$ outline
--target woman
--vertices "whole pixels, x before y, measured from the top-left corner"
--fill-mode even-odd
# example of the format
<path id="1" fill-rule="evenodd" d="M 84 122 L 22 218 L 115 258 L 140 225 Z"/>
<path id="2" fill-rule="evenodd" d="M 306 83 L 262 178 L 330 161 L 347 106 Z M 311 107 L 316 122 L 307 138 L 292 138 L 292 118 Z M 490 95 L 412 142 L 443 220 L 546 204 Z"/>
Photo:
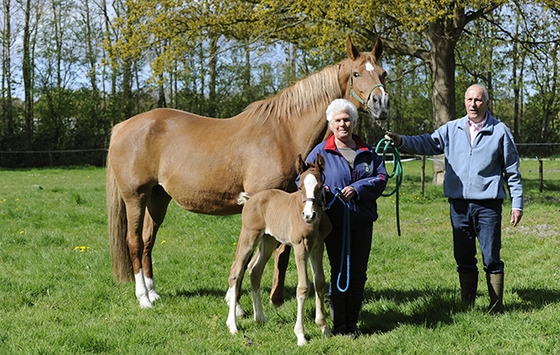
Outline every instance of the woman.
<path id="1" fill-rule="evenodd" d="M 347 335 L 360 336 L 361 332 L 357 325 L 363 298 L 367 267 L 372 240 L 373 222 L 378 218 L 376 200 L 384 191 L 388 177 L 382 160 L 375 152 L 373 148 L 352 132 L 358 117 L 357 109 L 350 101 L 343 99 L 336 99 L 327 107 L 326 115 L 331 133 L 327 140 L 317 145 L 306 158 L 307 162 L 314 162 L 318 153 L 325 158 L 325 179 L 327 211 L 333 225 L 333 231 L 324 239 L 331 269 L 329 295 L 334 335 Z M 345 228 L 345 223 L 350 223 L 349 228 Z"/>

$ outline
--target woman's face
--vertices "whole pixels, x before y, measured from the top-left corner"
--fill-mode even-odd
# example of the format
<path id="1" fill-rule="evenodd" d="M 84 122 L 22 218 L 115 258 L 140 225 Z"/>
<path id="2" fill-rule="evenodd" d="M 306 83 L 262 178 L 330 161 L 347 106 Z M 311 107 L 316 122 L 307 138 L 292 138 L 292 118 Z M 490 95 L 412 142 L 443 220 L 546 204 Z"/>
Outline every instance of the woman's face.
<path id="1" fill-rule="evenodd" d="M 343 141 L 347 140 L 348 138 L 352 138 L 353 127 L 353 123 L 351 118 L 348 113 L 340 111 L 342 112 L 336 112 L 334 113 L 330 124 L 331 130 L 334 134 L 337 139 Z"/>

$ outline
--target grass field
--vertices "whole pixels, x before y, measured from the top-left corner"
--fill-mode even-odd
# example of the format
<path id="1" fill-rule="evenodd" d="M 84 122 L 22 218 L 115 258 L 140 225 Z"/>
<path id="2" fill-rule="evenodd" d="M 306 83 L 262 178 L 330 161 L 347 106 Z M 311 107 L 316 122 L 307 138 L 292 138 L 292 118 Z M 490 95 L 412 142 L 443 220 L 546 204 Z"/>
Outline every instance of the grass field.
<path id="1" fill-rule="evenodd" d="M 538 163 L 532 159 L 521 162 L 527 203 L 523 219 L 516 229 L 508 225 L 509 204 L 504 207 L 502 256 L 506 264 L 505 315 L 492 316 L 485 313 L 488 297 L 481 275 L 475 309 L 465 310 L 460 305 L 457 277 L 452 256 L 448 206 L 440 187 L 428 185 L 424 196 L 420 195 L 419 162 L 404 163 L 404 180 L 400 196 L 401 236 L 397 236 L 394 196 L 379 200 L 380 218 L 375 225 L 366 292 L 360 326 L 368 334 L 358 339 L 323 338 L 313 321 L 314 301 L 306 302 L 306 331 L 310 344 L 298 349 L 293 331 L 296 314 L 295 290 L 297 278 L 293 257 L 288 272 L 285 305 L 277 310 L 265 303 L 266 324 L 256 324 L 250 316 L 239 321 L 240 333 L 232 337 L 226 326 L 227 307 L 224 301 L 228 276 L 240 227 L 240 216 L 219 217 L 187 213 L 172 203 L 154 251 L 155 281 L 162 299 L 151 309 L 139 309 L 132 284 L 116 285 L 112 279 L 106 228 L 105 192 L 105 169 L 90 167 L 56 169 L 0 170 L 0 354 L 362 354 L 560 354 L 560 160 L 544 161 L 544 192 L 538 191 Z M 270 264 L 263 279 L 264 297 L 268 297 L 272 268 Z M 249 286 L 246 280 L 242 304 L 246 310 L 251 310 Z M 431 176 L 431 166 L 428 162 L 427 173 Z"/>

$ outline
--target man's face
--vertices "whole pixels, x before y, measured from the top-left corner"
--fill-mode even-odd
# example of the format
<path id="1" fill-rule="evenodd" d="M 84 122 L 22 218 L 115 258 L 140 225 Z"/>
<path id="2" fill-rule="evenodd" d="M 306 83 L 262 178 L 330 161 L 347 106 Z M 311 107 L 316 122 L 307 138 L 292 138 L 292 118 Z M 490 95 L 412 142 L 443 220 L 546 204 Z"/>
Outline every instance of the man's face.
<path id="1" fill-rule="evenodd" d="M 481 121 L 485 118 L 486 111 L 489 105 L 489 100 L 484 100 L 484 90 L 480 87 L 475 86 L 470 88 L 469 88 L 465 94 L 465 106 L 468 117 L 473 122 L 477 123 Z"/>

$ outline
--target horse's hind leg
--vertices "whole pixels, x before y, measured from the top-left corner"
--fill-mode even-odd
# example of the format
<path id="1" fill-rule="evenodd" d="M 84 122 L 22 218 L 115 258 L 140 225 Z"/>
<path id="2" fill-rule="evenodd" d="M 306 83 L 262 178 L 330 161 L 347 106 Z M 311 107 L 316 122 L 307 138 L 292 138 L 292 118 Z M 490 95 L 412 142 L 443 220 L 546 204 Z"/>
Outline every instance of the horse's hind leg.
<path id="1" fill-rule="evenodd" d="M 144 219 L 143 238 L 144 249 L 143 247 L 142 262 L 145 282 L 148 292 L 149 299 L 151 303 L 160 298 L 156 291 L 153 276 L 152 251 L 156 240 L 156 236 L 160 226 L 163 222 L 171 198 L 160 185 L 156 185 L 153 189 L 146 210 Z"/>
<path id="2" fill-rule="evenodd" d="M 277 308 L 281 306 L 284 302 L 284 290 L 285 276 L 290 257 L 291 247 L 286 244 L 279 244 L 275 251 L 274 264 L 274 270 L 273 281 L 271 289 L 270 300 L 273 305 Z"/>
<path id="3" fill-rule="evenodd" d="M 230 270 L 230 274 L 228 280 L 228 285 L 229 287 L 225 299 L 229 307 L 229 311 L 226 323 L 231 333 L 233 334 L 237 333 L 237 325 L 236 320 L 237 314 L 236 310 L 237 306 L 237 293 L 241 286 L 241 284 L 247 263 L 260 238 L 259 231 L 248 230 L 242 227 L 235 255 L 235 258 Z"/>
<path id="4" fill-rule="evenodd" d="M 143 244 L 142 235 L 146 206 L 146 202 L 149 198 L 149 194 L 143 193 L 132 193 L 127 196 L 123 196 L 126 205 L 127 227 L 127 243 L 135 280 L 135 293 L 141 308 L 148 308 L 153 306 L 148 296 L 148 290 L 145 283 L 144 271 L 142 267 L 143 257 L 142 257 L 144 248 Z"/>
<path id="5" fill-rule="evenodd" d="M 255 257 L 251 262 L 249 266 L 249 270 L 252 290 L 254 315 L 255 321 L 263 322 L 266 321 L 264 314 L 262 305 L 261 284 L 262 275 L 267 262 L 270 258 L 277 245 L 276 239 L 270 236 L 265 234 L 262 239 L 260 244 L 259 251 Z"/>

